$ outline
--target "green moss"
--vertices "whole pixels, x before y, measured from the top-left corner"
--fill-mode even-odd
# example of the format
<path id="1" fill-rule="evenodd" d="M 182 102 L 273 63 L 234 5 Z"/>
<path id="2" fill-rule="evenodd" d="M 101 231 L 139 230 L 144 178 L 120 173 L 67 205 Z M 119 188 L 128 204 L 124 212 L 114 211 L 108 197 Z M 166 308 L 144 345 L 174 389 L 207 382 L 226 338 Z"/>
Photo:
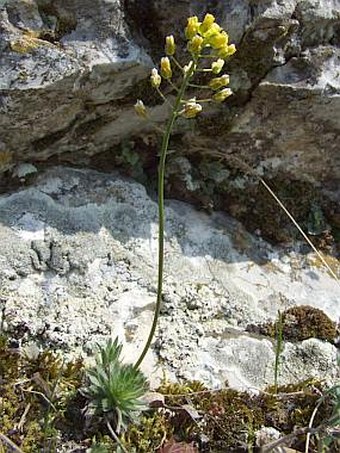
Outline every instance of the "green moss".
<path id="1" fill-rule="evenodd" d="M 0 420 L 1 432 L 7 436 L 25 452 L 41 451 L 42 448 L 49 451 L 56 451 L 55 445 L 58 432 L 56 425 L 64 424 L 64 414 L 75 392 L 81 386 L 83 365 L 81 361 L 66 363 L 58 356 L 49 351 L 45 351 L 32 358 L 22 354 L 20 350 L 10 348 L 5 335 L 0 335 Z"/>
<path id="2" fill-rule="evenodd" d="M 322 310 L 306 305 L 292 307 L 283 312 L 283 318 L 284 328 L 283 326 L 284 339 L 296 341 L 301 341 L 312 337 L 331 342 L 334 342 L 335 337 L 337 336 L 336 325 Z"/>
<path id="3" fill-rule="evenodd" d="M 171 425 L 178 440 L 199 443 L 203 435 L 207 440 L 206 444 L 202 450 L 206 452 L 218 452 L 231 451 L 235 448 L 248 445 L 252 449 L 254 441 L 254 433 L 263 426 L 275 427 L 283 433 L 288 434 L 297 428 L 307 426 L 322 391 L 322 386 L 319 381 L 309 380 L 294 385 L 278 387 L 277 394 L 272 393 L 274 388 L 270 387 L 258 395 L 253 395 L 228 388 L 210 392 L 199 383 L 197 387 L 204 390 L 192 391 L 193 385 L 189 382 L 182 385 L 172 384 L 162 385 L 158 390 L 172 393 L 165 396 L 165 404 L 172 407 Z M 332 407 L 328 398 L 320 408 L 315 420 L 315 426 L 328 419 L 332 412 Z M 297 439 L 294 447 L 300 446 L 300 439 Z"/>
<path id="4" fill-rule="evenodd" d="M 148 453 L 156 451 L 159 446 L 161 446 L 164 441 L 172 436 L 173 432 L 173 428 L 170 423 L 169 416 L 163 411 L 155 411 L 142 417 L 138 423 L 130 426 L 122 438 L 122 442 L 129 452 Z"/>
<path id="5" fill-rule="evenodd" d="M 302 341 L 311 338 L 316 338 L 333 343 L 338 334 L 336 324 L 321 310 L 311 306 L 306 305 L 302 305 L 289 308 L 282 313 L 282 318 L 283 326 L 282 331 L 284 340 L 289 341 Z M 269 336 L 275 339 L 276 333 L 276 323 L 268 322 L 261 325 L 249 325 L 247 328 L 248 331 L 263 335 Z"/>

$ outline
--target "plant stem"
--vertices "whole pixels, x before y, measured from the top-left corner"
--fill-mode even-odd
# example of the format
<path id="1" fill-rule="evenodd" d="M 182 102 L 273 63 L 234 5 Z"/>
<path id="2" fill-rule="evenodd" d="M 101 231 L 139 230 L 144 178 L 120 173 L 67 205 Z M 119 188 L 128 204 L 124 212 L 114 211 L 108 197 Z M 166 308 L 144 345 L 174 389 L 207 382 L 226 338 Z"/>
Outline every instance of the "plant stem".
<path id="1" fill-rule="evenodd" d="M 275 326 L 276 342 L 275 360 L 274 369 L 274 390 L 275 394 L 277 394 L 278 388 L 278 378 L 280 362 L 280 357 L 283 347 L 282 349 L 283 337 L 283 316 L 282 312 L 278 311 L 278 318 Z"/>
<path id="2" fill-rule="evenodd" d="M 212 88 L 207 85 L 201 85 L 189 83 L 188 85 L 191 87 L 196 88 L 203 89 L 207 89 L 212 90 Z"/>
<path id="3" fill-rule="evenodd" d="M 106 423 L 109 431 L 112 437 L 116 442 L 120 448 L 123 452 L 124 453 L 128 453 L 128 452 L 124 446 L 121 442 L 118 436 L 114 430 L 113 429 L 109 421 L 110 420 L 106 420 Z"/>
<path id="4" fill-rule="evenodd" d="M 171 59 L 180 70 L 183 71 L 183 69 L 179 62 L 177 60 L 174 56 L 171 56 Z"/>
<path id="5" fill-rule="evenodd" d="M 158 273 L 157 294 L 156 305 L 154 313 L 153 322 L 147 340 L 140 356 L 134 366 L 137 370 L 144 359 L 151 345 L 156 329 L 160 312 L 162 299 L 163 276 L 164 262 L 164 241 L 165 223 L 164 194 L 165 166 L 170 137 L 179 111 L 181 107 L 181 102 L 190 79 L 196 69 L 197 64 L 196 61 L 191 63 L 190 68 L 185 75 L 177 95 L 173 109 L 167 123 L 166 129 L 162 141 L 159 165 L 158 170 L 158 224 L 159 228 L 158 235 Z"/>

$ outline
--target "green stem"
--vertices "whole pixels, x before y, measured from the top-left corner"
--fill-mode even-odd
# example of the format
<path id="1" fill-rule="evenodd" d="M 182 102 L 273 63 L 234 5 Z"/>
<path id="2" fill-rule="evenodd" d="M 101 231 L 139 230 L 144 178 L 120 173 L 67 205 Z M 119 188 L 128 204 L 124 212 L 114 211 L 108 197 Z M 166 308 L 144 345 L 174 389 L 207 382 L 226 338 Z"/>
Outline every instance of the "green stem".
<path id="1" fill-rule="evenodd" d="M 210 87 L 206 85 L 202 85 L 194 84 L 190 83 L 189 86 L 195 88 L 203 89 L 207 89 L 212 90 L 211 87 Z"/>
<path id="2" fill-rule="evenodd" d="M 278 311 L 278 317 L 277 321 L 275 325 L 276 343 L 275 359 L 274 370 L 274 393 L 277 394 L 278 388 L 278 379 L 280 362 L 280 358 L 283 348 L 283 327 L 284 322 L 283 315 L 281 311 Z"/>
<path id="3" fill-rule="evenodd" d="M 165 103 L 167 103 L 173 110 L 173 106 L 172 105 L 168 100 L 163 94 L 159 88 L 157 87 L 156 86 L 156 90 L 159 95 Z"/>
<path id="4" fill-rule="evenodd" d="M 170 85 L 177 93 L 179 92 L 179 88 L 169 79 L 167 80 Z"/>
<path id="5" fill-rule="evenodd" d="M 174 56 L 169 57 L 171 58 L 171 59 L 180 70 L 183 71 L 183 69 L 179 62 L 177 60 Z"/>
<path id="6" fill-rule="evenodd" d="M 196 62 L 192 62 L 191 67 L 184 77 L 180 88 L 178 92 L 172 112 L 168 120 L 165 132 L 163 138 L 161 148 L 160 158 L 158 170 L 158 213 L 159 217 L 158 248 L 158 273 L 157 294 L 156 305 L 154 313 L 153 322 L 147 340 L 140 356 L 134 366 L 136 370 L 140 365 L 144 359 L 151 345 L 156 329 L 160 312 L 162 299 L 163 276 L 164 262 L 164 242 L 165 220 L 164 197 L 165 165 L 169 142 L 172 131 L 181 106 L 181 101 L 191 77 L 195 71 L 197 66 Z"/>
<path id="7" fill-rule="evenodd" d="M 124 446 L 121 442 L 118 436 L 114 430 L 113 429 L 109 421 L 109 420 L 106 419 L 106 423 L 109 431 L 112 437 L 116 442 L 122 451 L 124 453 L 128 453 L 128 452 Z"/>

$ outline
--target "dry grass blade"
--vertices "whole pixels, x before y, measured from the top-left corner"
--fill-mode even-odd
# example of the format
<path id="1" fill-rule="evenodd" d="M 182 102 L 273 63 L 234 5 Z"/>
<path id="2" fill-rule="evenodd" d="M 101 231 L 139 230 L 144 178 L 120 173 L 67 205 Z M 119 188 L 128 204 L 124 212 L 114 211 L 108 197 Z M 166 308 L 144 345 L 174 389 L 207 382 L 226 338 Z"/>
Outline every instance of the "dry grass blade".
<path id="1" fill-rule="evenodd" d="M 246 162 L 243 162 L 238 158 L 234 156 L 230 157 L 225 155 L 219 151 L 214 151 L 214 155 L 222 160 L 229 160 L 233 161 L 238 164 L 240 170 L 247 174 L 250 174 L 259 180 L 264 187 L 292 222 L 298 230 L 305 240 L 316 254 L 326 268 L 329 272 L 331 276 L 335 279 L 338 285 L 340 286 L 340 280 L 336 274 L 329 265 L 322 255 L 322 254 L 314 245 L 300 226 L 293 216 L 285 206 L 283 203 L 270 187 L 265 181 L 265 180 L 258 175 Z"/>
<path id="2" fill-rule="evenodd" d="M 331 268 L 322 255 L 317 249 L 311 241 L 306 234 L 292 215 L 268 185 L 262 178 L 258 178 L 262 184 L 283 210 L 306 241 L 317 255 L 321 261 L 335 280 L 336 280 L 340 287 L 340 283 L 339 279 L 335 273 Z"/>

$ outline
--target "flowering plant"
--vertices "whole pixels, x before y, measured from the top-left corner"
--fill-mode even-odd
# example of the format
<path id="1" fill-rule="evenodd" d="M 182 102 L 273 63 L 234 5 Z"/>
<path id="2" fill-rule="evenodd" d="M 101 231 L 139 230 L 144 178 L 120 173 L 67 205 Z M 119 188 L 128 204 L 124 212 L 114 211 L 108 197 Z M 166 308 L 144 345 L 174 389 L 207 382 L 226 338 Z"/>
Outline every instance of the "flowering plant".
<path id="1" fill-rule="evenodd" d="M 177 94 L 169 116 L 163 138 L 161 148 L 158 172 L 158 193 L 159 227 L 158 238 L 159 242 L 158 257 L 158 281 L 156 305 L 153 322 L 144 348 L 135 365 L 138 369 L 149 349 L 155 333 L 161 306 L 163 278 L 164 256 L 164 232 L 165 224 L 164 201 L 164 185 L 166 157 L 171 133 L 176 121 L 180 117 L 190 119 L 194 118 L 203 111 L 203 104 L 209 102 L 221 103 L 233 94 L 229 86 L 229 78 L 227 74 L 220 75 L 223 69 L 226 60 L 236 52 L 235 44 L 229 44 L 229 37 L 222 27 L 216 23 L 215 18 L 212 14 L 206 14 L 201 23 L 197 16 L 189 17 L 185 31 L 189 60 L 187 64 L 183 65 L 176 59 L 176 44 L 173 34 L 165 37 L 165 56 L 161 58 L 160 69 L 152 68 L 150 79 L 151 85 L 165 102 L 169 102 L 161 90 L 162 83 L 167 83 Z M 194 97 L 186 98 L 186 92 L 188 88 L 206 89 L 209 93 L 208 97 L 201 99 Z M 213 75 L 207 85 L 199 85 L 192 83 L 195 75 L 203 72 Z M 137 100 L 135 107 L 136 114 L 145 120 L 148 116 L 148 111 L 142 100 Z M 178 85 L 173 81 L 175 71 L 180 72 L 180 84 Z"/>

